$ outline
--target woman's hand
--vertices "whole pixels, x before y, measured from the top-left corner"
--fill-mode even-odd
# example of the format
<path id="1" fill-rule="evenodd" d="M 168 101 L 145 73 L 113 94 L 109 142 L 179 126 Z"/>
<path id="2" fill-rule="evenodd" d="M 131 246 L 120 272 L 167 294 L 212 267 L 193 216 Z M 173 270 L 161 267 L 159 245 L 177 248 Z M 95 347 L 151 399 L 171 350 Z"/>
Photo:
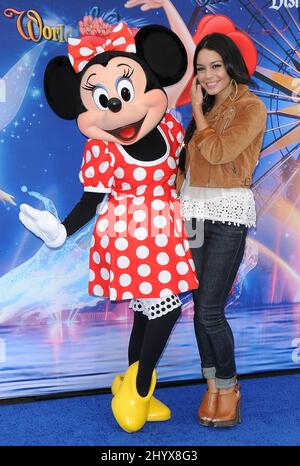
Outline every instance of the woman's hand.
<path id="1" fill-rule="evenodd" d="M 133 7 L 140 6 L 141 4 L 141 9 L 142 11 L 146 11 L 152 9 L 159 8 L 163 7 L 166 3 L 169 3 L 169 0 L 129 0 L 123 5 L 127 8 L 131 8 Z"/>
<path id="2" fill-rule="evenodd" d="M 202 113 L 203 97 L 204 99 L 203 94 L 201 86 L 198 81 L 197 77 L 196 75 L 193 79 L 190 91 L 190 95 L 193 111 L 193 113 L 198 112 Z"/>

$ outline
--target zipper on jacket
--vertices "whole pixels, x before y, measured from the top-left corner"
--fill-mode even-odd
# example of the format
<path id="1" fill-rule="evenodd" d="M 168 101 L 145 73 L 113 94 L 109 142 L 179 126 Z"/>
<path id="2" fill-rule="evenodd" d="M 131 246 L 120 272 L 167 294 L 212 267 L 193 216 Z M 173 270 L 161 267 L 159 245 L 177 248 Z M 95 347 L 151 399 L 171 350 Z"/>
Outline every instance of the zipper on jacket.
<path id="1" fill-rule="evenodd" d="M 207 186 L 208 187 L 210 187 L 210 180 L 211 166 L 209 166 L 208 171 Z"/>
<path id="2" fill-rule="evenodd" d="M 231 162 L 231 166 L 233 174 L 234 175 L 236 176 L 237 175 L 237 171 L 235 166 L 233 162 Z"/>
<path id="3" fill-rule="evenodd" d="M 221 133 L 221 134 L 226 130 L 229 125 L 229 124 L 232 120 L 232 117 L 235 112 L 234 108 L 230 108 L 228 112 L 228 115 L 222 128 Z"/>

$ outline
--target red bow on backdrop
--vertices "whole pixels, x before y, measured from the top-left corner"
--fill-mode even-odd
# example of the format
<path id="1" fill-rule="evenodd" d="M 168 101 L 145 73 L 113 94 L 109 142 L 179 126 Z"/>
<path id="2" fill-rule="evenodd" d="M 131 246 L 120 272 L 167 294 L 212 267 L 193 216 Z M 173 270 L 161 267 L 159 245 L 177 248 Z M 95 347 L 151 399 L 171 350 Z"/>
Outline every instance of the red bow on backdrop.
<path id="1" fill-rule="evenodd" d="M 220 15 L 207 14 L 201 18 L 193 38 L 195 44 L 198 44 L 206 35 L 214 33 L 221 33 L 226 35 L 232 39 L 240 50 L 247 67 L 250 76 L 253 74 L 256 68 L 258 57 L 256 48 L 252 40 L 244 33 L 237 30 L 235 25 L 231 19 L 224 15 L 218 14 Z M 189 94 L 192 78 L 177 101 L 177 105 L 181 106 L 191 102 Z"/>

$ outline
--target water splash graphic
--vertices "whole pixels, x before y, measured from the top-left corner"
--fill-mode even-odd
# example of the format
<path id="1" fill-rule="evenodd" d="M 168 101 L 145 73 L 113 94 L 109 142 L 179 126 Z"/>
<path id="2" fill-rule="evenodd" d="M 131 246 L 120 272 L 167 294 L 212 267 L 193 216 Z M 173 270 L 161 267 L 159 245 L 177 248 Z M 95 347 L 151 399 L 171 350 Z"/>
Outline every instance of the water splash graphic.
<path id="1" fill-rule="evenodd" d="M 75 317 L 78 312 L 87 308 L 97 306 L 97 310 L 101 309 L 105 300 L 88 295 L 89 248 L 96 217 L 68 239 L 62 248 L 56 249 L 50 249 L 44 244 L 32 258 L 12 270 L 0 278 L 0 323 L 13 321 L 17 318 L 19 323 L 30 318 L 35 318 L 41 321 L 47 320 L 55 315 L 68 320 Z M 28 194 L 41 200 L 47 210 L 48 210 L 58 218 L 57 210 L 52 201 L 39 193 L 30 191 Z"/>
<path id="2" fill-rule="evenodd" d="M 31 49 L 28 53 L 24 54 L 20 60 L 13 66 L 10 69 L 1 80 L 1 84 L 0 113 L 0 131 L 8 125 L 16 116 L 22 104 L 28 88 L 32 75 L 34 69 L 44 47 L 44 41 Z"/>
<path id="3" fill-rule="evenodd" d="M 45 210 L 49 211 L 51 213 L 59 220 L 59 219 L 56 207 L 55 206 L 52 201 L 41 194 L 37 192 L 31 191 L 29 191 L 28 194 L 40 200 L 43 204 L 45 208 Z"/>

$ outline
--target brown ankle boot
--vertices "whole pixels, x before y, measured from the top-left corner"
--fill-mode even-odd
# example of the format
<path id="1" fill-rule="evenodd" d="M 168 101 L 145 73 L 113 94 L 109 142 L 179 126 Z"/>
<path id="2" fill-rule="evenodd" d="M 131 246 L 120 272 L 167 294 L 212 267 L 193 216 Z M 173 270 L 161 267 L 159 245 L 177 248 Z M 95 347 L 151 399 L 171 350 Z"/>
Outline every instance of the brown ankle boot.
<path id="1" fill-rule="evenodd" d="M 200 405 L 198 411 L 198 415 L 201 425 L 208 426 L 214 425 L 212 421 L 215 417 L 215 412 L 216 414 L 218 396 L 219 392 L 209 392 L 207 389 L 204 394 Z"/>
<path id="2" fill-rule="evenodd" d="M 231 392 L 223 394 L 219 392 L 217 407 L 213 422 L 214 427 L 231 427 L 241 422 L 241 400 L 240 385 L 236 384 L 234 388 Z"/>

